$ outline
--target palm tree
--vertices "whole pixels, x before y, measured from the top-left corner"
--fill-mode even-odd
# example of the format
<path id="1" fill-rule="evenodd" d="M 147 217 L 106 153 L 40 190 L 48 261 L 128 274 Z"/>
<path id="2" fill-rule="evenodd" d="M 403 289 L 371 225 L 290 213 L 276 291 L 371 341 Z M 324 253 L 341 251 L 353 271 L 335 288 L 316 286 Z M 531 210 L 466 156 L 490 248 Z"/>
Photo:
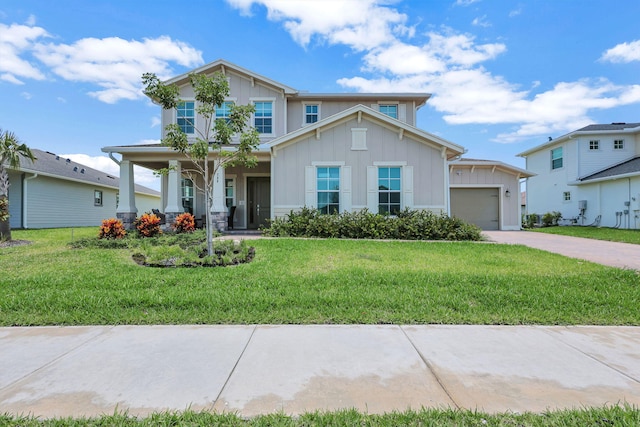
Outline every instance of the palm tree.
<path id="1" fill-rule="evenodd" d="M 11 240 L 11 232 L 9 220 L 8 200 L 9 178 L 7 169 L 8 167 L 16 169 L 20 167 L 20 157 L 24 157 L 34 161 L 36 159 L 29 147 L 19 141 L 17 137 L 12 132 L 0 130 L 0 241 Z"/>

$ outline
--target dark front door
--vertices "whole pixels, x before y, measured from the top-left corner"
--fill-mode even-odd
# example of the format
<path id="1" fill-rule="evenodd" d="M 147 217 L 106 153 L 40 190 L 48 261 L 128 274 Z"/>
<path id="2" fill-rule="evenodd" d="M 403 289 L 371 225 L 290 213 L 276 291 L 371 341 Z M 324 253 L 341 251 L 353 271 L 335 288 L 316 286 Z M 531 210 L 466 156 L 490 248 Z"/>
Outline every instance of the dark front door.
<path id="1" fill-rule="evenodd" d="M 247 180 L 248 204 L 248 229 L 256 229 L 261 226 L 266 224 L 266 219 L 270 218 L 271 213 L 270 198 L 270 177 L 248 177 Z"/>

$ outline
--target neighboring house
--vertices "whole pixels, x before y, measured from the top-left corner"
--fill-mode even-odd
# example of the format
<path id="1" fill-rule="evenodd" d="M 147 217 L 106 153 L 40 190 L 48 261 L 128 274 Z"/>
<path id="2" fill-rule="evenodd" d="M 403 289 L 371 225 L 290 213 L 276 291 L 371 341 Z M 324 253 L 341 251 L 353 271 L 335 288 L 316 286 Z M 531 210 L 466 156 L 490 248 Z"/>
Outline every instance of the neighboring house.
<path id="1" fill-rule="evenodd" d="M 261 145 L 255 154 L 259 161 L 256 168 L 232 167 L 220 171 L 214 182 L 212 210 L 220 227 L 224 224 L 230 207 L 236 207 L 232 222 L 234 228 L 255 229 L 264 224 L 266 219 L 282 216 L 306 206 L 328 213 L 363 210 L 391 214 L 405 208 L 430 210 L 436 213 L 451 213 L 450 177 L 464 165 L 466 178 L 473 174 L 473 181 L 457 181 L 453 194 L 466 188 L 483 200 L 487 198 L 498 207 L 498 221 L 486 224 L 491 228 L 516 229 L 520 226 L 518 197 L 509 197 L 508 190 L 518 193 L 518 177 L 528 173 L 497 162 L 476 161 L 478 165 L 458 161 L 465 150 L 460 146 L 416 127 L 416 112 L 429 100 L 429 93 L 314 93 L 302 92 L 223 60 L 218 60 L 192 72 L 210 74 L 221 71 L 229 80 L 230 96 L 216 113 L 219 118 L 224 118 L 229 103 L 252 104 L 257 108 L 251 123 L 260 133 Z M 120 154 L 121 179 L 118 215 L 129 226 L 139 210 L 131 196 L 134 183 L 133 164 L 155 170 L 169 167 L 169 174 L 162 179 L 162 209 L 169 219 L 184 211 L 193 212 L 199 221 L 205 211 L 201 182 L 191 183 L 182 172 L 190 167 L 185 158 L 168 147 L 157 145 L 111 146 L 102 148 L 103 152 Z M 167 81 L 178 85 L 182 99 L 178 112 L 167 110 L 162 111 L 162 128 L 171 123 L 179 124 L 189 136 L 195 136 L 195 130 L 202 122 L 198 117 L 188 74 L 184 74 Z M 468 220 L 484 222 L 486 215 L 475 218 L 471 214 Z M 493 188 L 491 194 L 482 191 Z"/>
<path id="2" fill-rule="evenodd" d="M 543 214 L 554 211 L 561 212 L 565 222 L 583 225 L 595 225 L 633 229 L 640 228 L 640 123 L 592 124 L 518 154 L 526 159 L 527 170 L 537 175 L 527 179 L 527 209 L 529 213 Z"/>
<path id="3" fill-rule="evenodd" d="M 22 228 L 48 228 L 82 226 L 98 226 L 104 218 L 116 217 L 116 207 L 120 183 L 118 178 L 103 172 L 96 170 L 49 152 L 31 149 L 37 159 L 33 162 L 21 157 L 19 170 L 9 169 L 10 188 L 9 193 L 10 226 L 15 229 Z M 160 207 L 160 192 L 141 186 L 135 186 L 136 203 L 143 212 Z"/>

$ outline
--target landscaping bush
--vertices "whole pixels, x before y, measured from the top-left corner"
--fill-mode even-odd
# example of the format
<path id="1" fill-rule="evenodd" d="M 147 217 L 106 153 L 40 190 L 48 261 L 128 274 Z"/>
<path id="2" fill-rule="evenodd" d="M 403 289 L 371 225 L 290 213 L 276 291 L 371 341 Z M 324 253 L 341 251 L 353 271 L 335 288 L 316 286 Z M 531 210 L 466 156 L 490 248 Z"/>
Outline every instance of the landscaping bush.
<path id="1" fill-rule="evenodd" d="M 177 216 L 172 226 L 176 233 L 180 234 L 181 233 L 192 233 L 195 229 L 195 220 L 194 216 L 190 213 L 184 213 Z"/>
<path id="2" fill-rule="evenodd" d="M 554 212 L 548 212 L 543 215 L 541 220 L 542 222 L 542 226 L 545 227 L 555 226 L 558 225 L 558 221 L 563 218 L 561 213 L 557 211 L 552 211 Z"/>
<path id="3" fill-rule="evenodd" d="M 429 211 L 404 209 L 395 216 L 380 215 L 370 212 L 366 209 L 356 212 L 347 212 L 331 215 L 321 214 L 318 210 L 305 207 L 298 211 L 292 211 L 285 217 L 276 218 L 268 223 L 268 227 L 262 230 L 265 235 L 276 237 L 307 237 L 330 238 L 375 239 L 426 240 L 481 240 L 481 231 L 477 226 L 466 223 L 460 219 L 443 214 L 437 215 Z"/>
<path id="4" fill-rule="evenodd" d="M 111 218 L 102 221 L 99 232 L 99 239 L 120 239 L 124 238 L 127 233 L 122 223 L 119 219 Z"/>
<path id="5" fill-rule="evenodd" d="M 141 237 L 154 237 L 163 233 L 160 227 L 161 219 L 154 214 L 146 213 L 140 217 L 135 220 L 134 225 Z"/>
<path id="6" fill-rule="evenodd" d="M 207 267 L 236 265 L 251 261 L 255 255 L 255 248 L 248 246 L 244 240 L 218 240 L 213 242 L 214 255 L 208 257 L 206 241 L 200 240 L 199 244 L 189 245 L 184 245 L 177 241 L 172 244 L 166 241 L 161 245 L 153 244 L 146 238 L 139 246 L 136 252 L 131 256 L 138 264 L 153 267 L 198 267 L 203 266 Z"/>

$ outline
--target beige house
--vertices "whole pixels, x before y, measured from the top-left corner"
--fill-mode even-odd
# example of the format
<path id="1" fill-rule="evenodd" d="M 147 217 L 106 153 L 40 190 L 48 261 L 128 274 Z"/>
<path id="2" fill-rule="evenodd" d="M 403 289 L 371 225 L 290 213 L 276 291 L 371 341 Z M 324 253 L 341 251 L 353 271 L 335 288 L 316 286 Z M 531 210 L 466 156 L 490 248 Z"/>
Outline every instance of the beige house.
<path id="1" fill-rule="evenodd" d="M 357 211 L 366 208 L 370 211 L 391 214 L 405 208 L 429 210 L 438 213 L 454 212 L 451 202 L 459 189 L 465 188 L 499 204 L 498 221 L 486 226 L 504 229 L 519 228 L 518 180 L 525 172 L 496 161 L 487 167 L 482 161 L 475 167 L 466 162 L 467 174 L 477 174 L 485 185 L 480 187 L 461 181 L 450 191 L 451 180 L 459 169 L 464 148 L 416 127 L 416 114 L 431 95 L 420 93 L 338 93 L 323 94 L 302 92 L 223 60 L 219 60 L 192 71 L 198 73 L 222 72 L 229 81 L 230 95 L 225 103 L 252 104 L 257 108 L 251 122 L 260 133 L 261 144 L 256 154 L 260 162 L 256 168 L 232 167 L 219 171 L 214 180 L 212 211 L 220 224 L 225 224 L 231 208 L 235 207 L 228 225 L 238 229 L 256 229 L 268 219 L 285 215 L 304 206 L 316 208 L 325 213 Z M 190 167 L 187 159 L 167 147 L 156 145 L 103 147 L 103 152 L 121 154 L 120 203 L 116 212 L 127 224 L 139 212 L 133 196 L 133 164 L 155 170 L 171 167 L 169 174 L 162 179 L 162 209 L 169 218 L 187 210 L 200 219 L 205 213 L 204 196 L 199 190 L 203 183 L 189 181 L 182 172 Z M 195 100 L 187 73 L 167 81 L 178 85 L 182 101 L 178 113 L 168 110 L 162 111 L 162 127 L 175 122 L 190 136 L 195 137 L 195 130 L 204 121 L 197 117 Z M 480 188 L 496 188 L 498 200 L 491 194 L 481 193 Z M 215 113 L 221 118 L 225 118 L 226 104 Z M 468 220 L 474 222 L 475 218 L 467 212 Z M 211 153 L 211 163 L 216 161 L 216 155 Z M 513 191 L 514 197 L 509 197 L 507 190 Z M 466 205 L 464 199 L 455 205 Z"/>

